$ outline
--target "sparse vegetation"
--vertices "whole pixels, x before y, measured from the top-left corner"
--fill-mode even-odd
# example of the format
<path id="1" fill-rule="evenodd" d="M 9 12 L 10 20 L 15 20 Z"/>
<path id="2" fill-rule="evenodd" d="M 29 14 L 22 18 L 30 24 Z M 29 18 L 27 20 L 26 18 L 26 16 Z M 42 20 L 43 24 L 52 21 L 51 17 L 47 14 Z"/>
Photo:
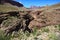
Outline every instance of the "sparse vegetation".
<path id="1" fill-rule="evenodd" d="M 7 20 L 5 20 L 2 22 L 2 26 L 7 27 L 10 25 L 12 26 L 13 23 L 18 20 L 18 18 L 13 16 L 9 16 Z"/>
<path id="2" fill-rule="evenodd" d="M 55 28 L 59 26 L 58 25 L 56 26 L 50 26 L 44 27 L 40 29 L 34 28 L 34 31 L 31 33 L 30 34 L 27 30 L 25 33 L 21 30 L 17 32 L 19 33 L 11 33 L 13 34 L 7 37 L 6 38 L 1 30 L 0 33 L 0 40 L 15 40 L 15 38 L 19 40 L 60 40 L 59 35 L 60 35 L 59 31 L 60 32 L 58 28 Z M 58 33 L 57 31 L 58 29 Z M 53 27 L 53 28 L 52 29 L 52 27 Z M 53 32 L 53 30 L 54 30 L 54 31 Z"/>
<path id="3" fill-rule="evenodd" d="M 5 36 L 3 31 L 1 29 L 0 31 L 0 40 L 11 40 L 11 35 L 9 36 Z"/>
<path id="4" fill-rule="evenodd" d="M 55 33 L 49 33 L 49 35 L 48 35 L 50 40 L 58 40 L 58 39 Z"/>
<path id="5" fill-rule="evenodd" d="M 5 12 L 14 11 L 19 11 L 17 7 L 5 5 L 0 5 L 0 12 L 5 13 Z"/>
<path id="6" fill-rule="evenodd" d="M 58 25 L 58 29 L 60 30 L 60 25 Z"/>
<path id="7" fill-rule="evenodd" d="M 49 32 L 49 28 L 47 26 L 45 29 L 45 26 L 42 30 L 41 28 L 42 32 Z"/>
<path id="8" fill-rule="evenodd" d="M 34 28 L 34 30 L 33 33 L 28 33 L 28 31 L 27 31 L 24 33 L 24 32 L 22 32 L 22 30 L 19 31 L 17 34 L 13 34 L 11 39 L 14 40 L 15 38 L 19 40 L 60 40 L 59 38 L 60 33 L 55 30 L 60 30 L 58 28 L 55 28 L 55 26 L 53 26 L 54 28 L 52 28 L 52 26 L 47 26 L 47 27 L 45 27 L 38 30 L 37 28 Z M 53 32 L 52 30 L 54 30 Z M 59 27 L 57 26 L 57 27 Z M 52 28 L 52 30 L 51 29 Z M 50 28 L 50 29 L 49 28 Z M 54 28 L 55 28 L 55 29 Z M 42 31 L 43 30 L 43 31 Z"/>

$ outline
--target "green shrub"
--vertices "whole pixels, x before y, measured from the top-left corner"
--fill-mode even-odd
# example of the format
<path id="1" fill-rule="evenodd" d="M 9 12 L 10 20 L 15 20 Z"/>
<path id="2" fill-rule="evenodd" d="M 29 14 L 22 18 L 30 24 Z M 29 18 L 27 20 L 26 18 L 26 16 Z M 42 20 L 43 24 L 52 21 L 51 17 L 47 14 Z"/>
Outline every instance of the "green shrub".
<path id="1" fill-rule="evenodd" d="M 3 31 L 0 31 L 0 40 L 11 40 L 11 36 L 5 36 Z"/>
<path id="2" fill-rule="evenodd" d="M 48 36 L 50 40 L 57 40 L 58 39 L 55 33 L 50 33 Z"/>
<path id="3" fill-rule="evenodd" d="M 32 35 L 33 33 L 33 36 L 37 35 L 37 29 L 36 26 L 33 30 Z"/>
<path id="4" fill-rule="evenodd" d="M 45 29 L 45 27 L 41 29 L 43 33 L 44 32 L 49 32 L 49 28 L 46 27 Z"/>
<path id="5" fill-rule="evenodd" d="M 58 25 L 58 29 L 60 30 L 60 25 Z"/>

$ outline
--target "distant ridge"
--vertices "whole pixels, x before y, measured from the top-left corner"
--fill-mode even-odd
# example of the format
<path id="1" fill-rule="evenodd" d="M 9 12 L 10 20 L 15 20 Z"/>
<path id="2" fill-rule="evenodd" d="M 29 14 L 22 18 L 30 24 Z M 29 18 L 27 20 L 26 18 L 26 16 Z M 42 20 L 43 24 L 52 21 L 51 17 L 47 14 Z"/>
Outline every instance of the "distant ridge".
<path id="1" fill-rule="evenodd" d="M 23 7 L 23 4 L 20 3 L 13 0 L 0 0 L 0 4 L 6 4 L 4 3 L 8 4 L 8 3 L 15 6 L 22 7 Z"/>
<path id="2" fill-rule="evenodd" d="M 24 5 L 20 3 L 13 0 L 0 0 L 0 12 L 5 12 L 3 13 L 13 11 L 19 11 L 20 9 L 20 7 L 24 7 Z"/>

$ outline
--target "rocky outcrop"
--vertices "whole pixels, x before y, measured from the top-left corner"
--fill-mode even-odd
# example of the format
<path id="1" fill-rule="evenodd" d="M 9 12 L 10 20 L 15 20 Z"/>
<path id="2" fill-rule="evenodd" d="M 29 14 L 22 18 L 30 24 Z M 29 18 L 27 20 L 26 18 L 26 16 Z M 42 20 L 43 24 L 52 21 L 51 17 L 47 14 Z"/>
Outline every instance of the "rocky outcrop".
<path id="1" fill-rule="evenodd" d="M 59 17 L 60 13 L 60 12 L 52 9 L 50 10 L 40 11 L 36 10 L 38 11 L 33 11 L 30 13 L 34 18 L 34 20 L 30 22 L 29 27 L 31 28 L 38 27 L 39 28 L 51 25 L 59 25 L 60 23 L 60 15 Z"/>
<path id="2" fill-rule="evenodd" d="M 12 33 L 13 31 L 16 31 L 16 32 L 19 31 L 21 29 L 23 30 L 24 33 L 25 31 L 32 32 L 31 28 L 30 30 L 28 26 L 30 23 L 34 18 L 31 15 L 26 13 L 25 15 L 23 12 L 8 12 L 8 13 L 1 13 L 0 17 L 1 17 L 1 20 L 0 20 L 1 21 L 0 24 L 2 25 L 0 27 L 2 29 L 5 30 L 5 32 L 7 36 L 8 34 Z M 6 19 L 2 19 L 2 17 Z M 3 15 L 1 16 L 1 15 Z M 6 17 L 6 18 L 5 18 Z"/>
<path id="3" fill-rule="evenodd" d="M 13 31 L 19 31 L 20 29 L 22 29 L 24 33 L 25 31 L 31 32 L 31 30 L 28 28 L 28 25 L 29 25 L 30 21 L 32 21 L 33 20 L 33 17 L 30 14 L 24 14 L 23 10 L 22 12 L 21 11 L 17 11 L 19 7 L 23 7 L 23 4 L 20 3 L 13 0 L 0 0 L 0 4 L 3 9 L 2 8 L 0 13 L 0 28 L 5 31 L 6 35 L 7 35 L 13 32 Z M 4 9 L 5 7 L 6 6 L 6 9 Z M 16 5 L 18 8 L 16 8 Z M 17 10 L 15 10 L 15 7 Z M 13 7 L 11 8 L 11 7 Z M 4 9 L 4 11 L 3 10 Z M 6 5 L 7 5 L 7 6 Z M 2 6 L 3 6 L 3 7 Z M 8 9 L 8 10 L 7 10 Z M 13 10 L 14 9 L 14 10 Z M 12 10 L 12 11 L 11 10 Z M 7 12 L 6 12 L 7 11 Z"/>
<path id="4" fill-rule="evenodd" d="M 5 20 L 7 20 L 9 16 L 18 16 L 18 13 L 20 12 L 12 12 L 2 13 L 1 11 L 0 16 L 0 24 Z"/>

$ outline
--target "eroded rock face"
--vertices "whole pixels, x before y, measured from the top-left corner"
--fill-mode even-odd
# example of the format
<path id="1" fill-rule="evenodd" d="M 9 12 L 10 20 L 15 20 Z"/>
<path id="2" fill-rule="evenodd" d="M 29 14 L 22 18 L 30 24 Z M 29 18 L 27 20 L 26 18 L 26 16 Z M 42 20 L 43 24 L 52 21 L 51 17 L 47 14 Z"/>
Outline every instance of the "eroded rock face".
<path id="1" fill-rule="evenodd" d="M 6 35 L 7 35 L 13 32 L 14 31 L 19 31 L 21 29 L 24 31 L 22 32 L 28 31 L 30 34 L 31 30 L 31 28 L 30 30 L 28 26 L 33 19 L 34 19 L 30 14 L 26 13 L 26 15 L 23 11 L 22 13 L 18 11 L 11 11 L 9 12 L 0 12 L 0 28 L 5 31 Z M 7 3 L 7 6 L 14 5 L 12 6 L 23 7 L 23 4 L 20 3 L 13 0 L 0 0 L 0 5 L 6 5 Z"/>
<path id="2" fill-rule="evenodd" d="M 43 11 L 33 11 L 30 13 L 34 18 L 34 20 L 30 22 L 29 27 L 31 28 L 38 27 L 39 28 L 51 25 L 59 25 L 60 23 L 60 15 L 59 17 L 60 13 L 60 12 L 55 10 L 47 10 Z"/>
<path id="3" fill-rule="evenodd" d="M 5 30 L 5 32 L 7 36 L 9 34 L 12 33 L 13 31 L 16 31 L 16 32 L 19 31 L 21 29 L 23 30 L 23 32 L 28 31 L 29 33 L 33 31 L 31 29 L 30 30 L 28 26 L 32 20 L 34 19 L 31 15 L 26 13 L 26 14 L 20 12 L 8 12 L 8 13 L 3 13 L 0 15 L 1 17 L 6 17 L 7 19 L 4 20 L 1 22 L 1 26 L 0 27 L 3 28 L 3 30 Z M 3 15 L 3 14 L 8 14 L 8 15 Z M 2 15 L 2 16 L 1 15 Z"/>

